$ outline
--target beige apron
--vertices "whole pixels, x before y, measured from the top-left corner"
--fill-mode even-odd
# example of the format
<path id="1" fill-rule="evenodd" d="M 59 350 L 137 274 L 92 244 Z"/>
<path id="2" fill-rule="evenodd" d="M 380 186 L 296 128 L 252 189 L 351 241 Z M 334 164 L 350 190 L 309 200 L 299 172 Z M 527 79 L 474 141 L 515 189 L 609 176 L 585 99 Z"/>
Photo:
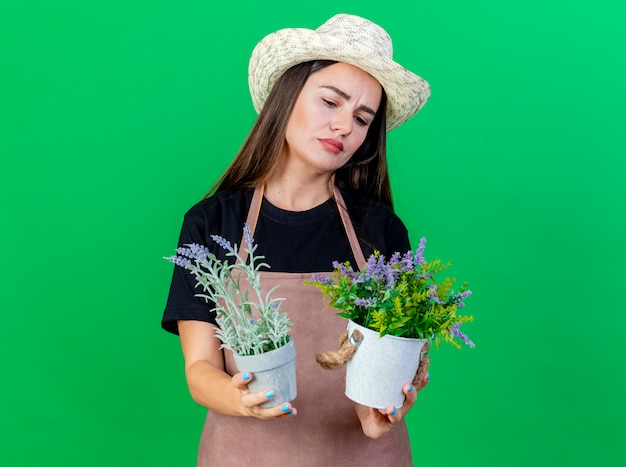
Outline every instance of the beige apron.
<path id="1" fill-rule="evenodd" d="M 227 416 L 209 411 L 202 433 L 198 456 L 198 466 L 294 467 L 359 466 L 387 466 L 400 467 L 412 465 L 410 447 L 406 426 L 404 420 L 379 439 L 373 440 L 363 434 L 353 403 L 344 394 L 344 370 L 323 370 L 314 359 L 317 353 L 337 348 L 339 337 L 348 324 L 331 309 L 325 309 L 327 304 L 320 289 L 302 283 L 312 275 L 308 273 L 284 273 L 267 271 L 261 273 L 262 286 L 265 291 L 276 285 L 280 285 L 274 296 L 287 298 L 282 307 L 288 312 L 293 325 L 292 337 L 296 348 L 298 397 L 292 403 L 299 413 L 295 416 L 269 420 L 262 420 L 250 417 Z M 340 193 L 335 189 L 335 197 L 352 250 L 360 269 L 365 265 L 364 257 Z M 256 188 L 246 222 L 254 232 L 263 196 L 262 188 Z M 234 375 L 237 371 L 230 351 L 225 351 L 226 372 Z"/>

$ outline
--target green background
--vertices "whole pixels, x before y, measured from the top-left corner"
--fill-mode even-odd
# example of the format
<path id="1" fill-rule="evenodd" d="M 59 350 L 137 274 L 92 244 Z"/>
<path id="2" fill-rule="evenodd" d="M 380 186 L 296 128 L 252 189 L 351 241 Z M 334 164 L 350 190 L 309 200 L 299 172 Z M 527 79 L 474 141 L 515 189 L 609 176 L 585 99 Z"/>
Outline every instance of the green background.
<path id="1" fill-rule="evenodd" d="M 183 213 L 204 194 L 238 149 L 255 117 L 247 90 L 247 59 L 258 39 L 282 27 L 316 27 L 336 12 L 357 13 L 384 25 L 395 41 L 395 59 L 432 83 L 432 99 L 413 120 L 390 134 L 389 152 L 396 207 L 410 229 L 412 240 L 428 237 L 427 257 L 453 261 L 451 272 L 475 291 L 466 308 L 477 320 L 464 328 L 477 345 L 475 350 L 444 348 L 432 353 L 431 382 L 409 416 L 416 465 L 457 466 L 626 466 L 625 278 L 625 108 L 626 6 L 622 0 L 438 1 L 358 1 L 309 3 L 295 8 L 294 1 L 218 3 L 190 0 L 85 2 L 58 0 L 0 5 L 0 157 L 1 325 L 0 464 L 10 466 L 193 465 L 204 413 L 188 396 L 178 339 L 159 329 L 172 267 L 160 258 L 174 250 Z"/>

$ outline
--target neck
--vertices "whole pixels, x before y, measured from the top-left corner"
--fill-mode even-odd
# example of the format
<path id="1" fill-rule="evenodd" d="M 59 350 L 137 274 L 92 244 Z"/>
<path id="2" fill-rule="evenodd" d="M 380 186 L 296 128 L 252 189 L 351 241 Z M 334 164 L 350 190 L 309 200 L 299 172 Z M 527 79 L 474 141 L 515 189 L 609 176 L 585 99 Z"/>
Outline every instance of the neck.
<path id="1" fill-rule="evenodd" d="M 268 181 L 265 186 L 264 195 L 267 200 L 275 206 L 285 210 L 294 211 L 304 211 L 313 208 L 322 204 L 332 197 L 333 193 L 333 179 L 327 176 L 304 179 L 284 174 L 277 174 Z"/>

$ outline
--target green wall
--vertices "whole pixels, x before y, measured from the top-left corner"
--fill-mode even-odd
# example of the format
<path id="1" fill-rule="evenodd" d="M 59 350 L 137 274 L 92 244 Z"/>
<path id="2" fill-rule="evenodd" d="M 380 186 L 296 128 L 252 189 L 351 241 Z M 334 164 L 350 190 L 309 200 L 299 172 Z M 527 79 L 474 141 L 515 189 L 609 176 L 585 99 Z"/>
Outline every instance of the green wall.
<path id="1" fill-rule="evenodd" d="M 622 0 L 438 1 L 356 1 L 311 3 L 294 10 L 292 1 L 219 3 L 192 0 L 83 2 L 64 0 L 0 5 L 0 157 L 1 325 L 0 464 L 10 466 L 180 466 L 193 465 L 204 413 L 187 395 L 178 340 L 159 329 L 172 266 L 160 259 L 174 250 L 183 213 L 202 196 L 238 149 L 255 116 L 247 93 L 247 58 L 257 40 L 275 29 L 294 26 L 315 28 L 335 12 L 359 13 L 384 25 L 394 38 L 396 59 L 432 82 L 432 99 L 414 119 L 390 135 L 391 168 L 397 209 L 408 225 L 413 239 L 428 237 L 427 257 L 453 261 L 453 273 L 475 290 L 466 308 L 477 319 L 465 329 L 478 346 L 473 350 L 440 349 L 432 355 L 431 381 L 409 418 L 417 466 L 626 466 L 626 392 L 624 282 L 626 92 L 624 88 L 626 45 L 626 6 Z"/>

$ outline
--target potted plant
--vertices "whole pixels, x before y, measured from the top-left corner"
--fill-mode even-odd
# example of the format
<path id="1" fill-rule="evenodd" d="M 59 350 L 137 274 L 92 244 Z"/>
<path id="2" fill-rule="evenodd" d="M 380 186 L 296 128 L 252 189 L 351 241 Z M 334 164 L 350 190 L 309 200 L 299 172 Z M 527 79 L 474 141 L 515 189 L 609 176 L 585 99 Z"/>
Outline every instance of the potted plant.
<path id="1" fill-rule="evenodd" d="M 222 342 L 220 348 L 232 351 L 235 363 L 239 371 L 252 373 L 255 379 L 247 386 L 253 391 L 272 388 L 277 396 L 260 406 L 269 407 L 295 399 L 296 395 L 295 347 L 290 335 L 291 323 L 286 313 L 279 310 L 284 298 L 271 298 L 276 286 L 263 295 L 261 291 L 260 269 L 270 265 L 258 261 L 265 258 L 254 254 L 257 248 L 248 226 L 244 226 L 243 230 L 249 262 L 244 262 L 237 246 L 218 235 L 211 235 L 212 240 L 226 251 L 226 255 L 231 261 L 218 259 L 205 245 L 187 244 L 177 249 L 177 255 L 164 258 L 179 266 L 188 269 L 197 279 L 196 287 L 201 287 L 202 293 L 195 294 L 216 305 L 212 310 L 216 312 L 216 335 Z"/>
<path id="2" fill-rule="evenodd" d="M 337 309 L 339 315 L 348 320 L 348 340 L 359 347 L 347 364 L 346 375 L 346 395 L 352 400 L 371 407 L 384 408 L 391 404 L 397 407 L 401 406 L 404 399 L 401 388 L 404 383 L 412 381 L 419 364 L 421 351 L 424 344 L 434 341 L 438 348 L 442 340 L 460 348 L 459 340 L 471 347 L 475 346 L 460 329 L 461 324 L 473 320 L 473 316 L 461 316 L 456 312 L 465 305 L 464 300 L 472 293 L 464 283 L 457 292 L 453 288 L 455 279 L 446 278 L 442 281 L 437 281 L 436 274 L 448 268 L 450 264 L 442 264 L 440 260 L 426 261 L 423 256 L 426 240 L 422 237 L 418 250 L 394 254 L 388 260 L 377 252 L 370 256 L 363 271 L 354 271 L 350 263 L 333 263 L 333 272 L 328 276 L 317 275 L 309 282 L 319 288 L 329 300 L 329 306 Z"/>

